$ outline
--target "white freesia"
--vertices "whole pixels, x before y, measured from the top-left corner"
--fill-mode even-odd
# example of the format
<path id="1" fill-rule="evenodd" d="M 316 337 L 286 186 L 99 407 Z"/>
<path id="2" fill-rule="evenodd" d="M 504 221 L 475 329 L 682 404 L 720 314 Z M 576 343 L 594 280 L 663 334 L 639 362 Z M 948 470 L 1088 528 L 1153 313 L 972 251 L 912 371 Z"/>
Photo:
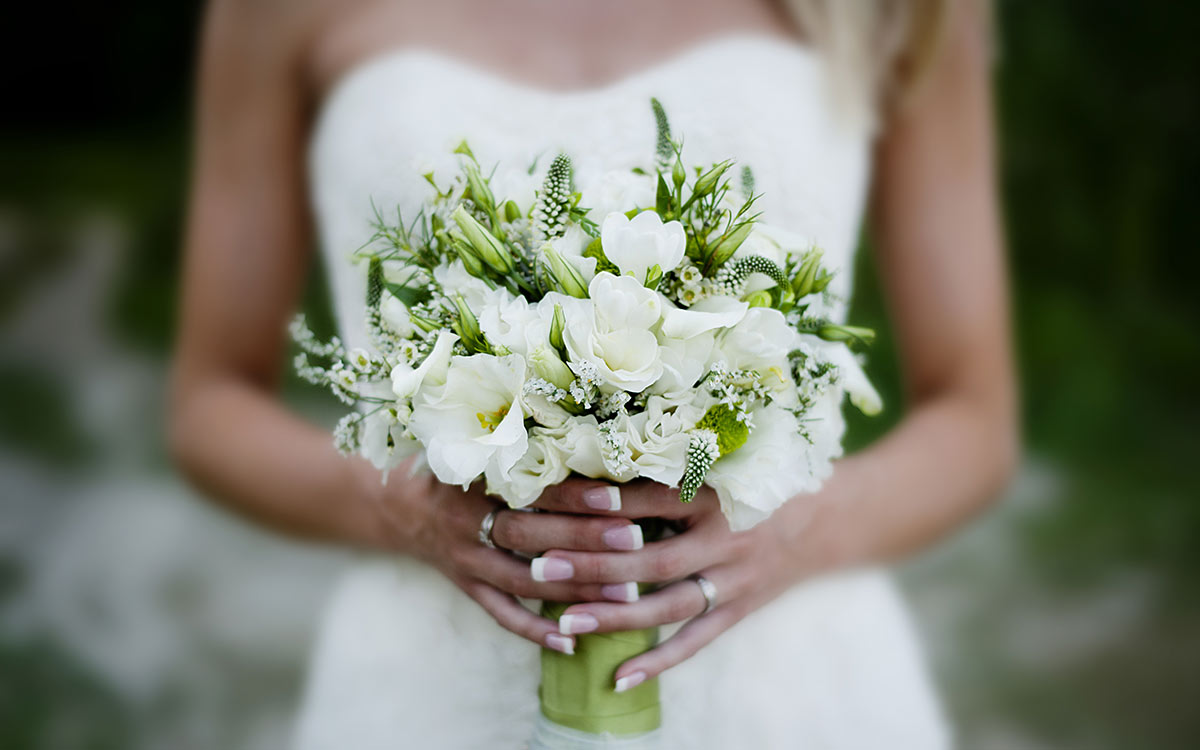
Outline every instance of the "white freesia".
<path id="1" fill-rule="evenodd" d="M 485 472 L 488 492 L 502 498 L 512 507 L 525 507 L 539 498 L 545 489 L 566 479 L 570 472 L 566 462 L 567 454 L 564 449 L 565 428 L 552 430 L 536 426 L 529 432 L 527 450 L 507 472 L 501 471 L 496 463 L 489 464 Z"/>
<path id="2" fill-rule="evenodd" d="M 452 357 L 443 385 L 424 390 L 414 402 L 408 429 L 426 446 L 426 456 L 430 467 L 441 482 L 467 487 L 489 466 L 495 471 L 507 473 L 526 451 L 528 439 L 524 424 L 525 414 L 520 394 L 526 377 L 524 359 L 517 353 L 500 357 L 484 354 Z"/>
<path id="3" fill-rule="evenodd" d="M 676 268 L 683 259 L 686 246 L 686 237 L 682 224 L 677 221 L 663 222 L 660 216 L 652 211 L 644 211 L 629 219 L 623 213 L 615 212 L 606 215 L 601 227 L 601 243 L 605 256 L 625 274 L 630 274 L 640 282 L 645 280 L 648 269 L 657 264 L 664 274 Z"/>
<path id="4" fill-rule="evenodd" d="M 749 529 L 766 518 L 793 495 L 818 488 L 823 477 L 815 477 L 802 466 L 809 444 L 799 432 L 795 417 L 789 411 L 773 406 L 755 410 L 753 416 L 754 426 L 746 443 L 734 451 L 716 461 L 707 474 L 706 482 L 716 490 L 722 510 L 732 530 L 739 531 Z"/>
<path id="5" fill-rule="evenodd" d="M 643 390 L 656 381 L 663 371 L 658 342 L 653 330 L 660 320 L 662 307 L 659 296 L 632 277 L 617 277 L 605 271 L 595 276 L 589 286 L 590 299 L 581 300 L 559 295 L 547 295 L 551 308 L 556 301 L 563 306 L 567 322 L 564 337 L 572 363 L 587 362 L 595 366 L 604 386 L 636 392 Z"/>
<path id="6" fill-rule="evenodd" d="M 407 362 L 402 360 L 393 367 L 390 376 L 394 395 L 401 400 L 411 398 L 426 381 L 438 386 L 443 382 L 450 359 L 453 345 L 459 338 L 456 334 L 444 330 L 438 332 L 438 336 L 432 351 L 416 369 Z"/>

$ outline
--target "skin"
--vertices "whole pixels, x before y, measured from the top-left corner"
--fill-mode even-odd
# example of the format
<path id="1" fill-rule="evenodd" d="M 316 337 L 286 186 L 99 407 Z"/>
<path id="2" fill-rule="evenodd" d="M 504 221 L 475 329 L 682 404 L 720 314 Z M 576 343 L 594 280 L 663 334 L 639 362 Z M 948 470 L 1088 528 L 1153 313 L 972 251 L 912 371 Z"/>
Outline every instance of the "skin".
<path id="1" fill-rule="evenodd" d="M 750 613 L 805 579 L 845 569 L 891 562 L 923 548 L 965 522 L 995 498 L 1013 470 L 1018 453 L 1003 247 L 995 187 L 989 60 L 984 21 L 969 2 L 953 4 L 946 42 L 919 95 L 889 119 L 876 147 L 870 227 L 902 359 L 908 409 L 899 426 L 868 449 L 843 460 L 821 493 L 797 497 L 751 531 L 731 533 L 710 490 L 685 506 L 671 489 L 645 481 L 624 486 L 618 511 L 598 511 L 585 504 L 584 493 L 603 484 L 580 478 L 550 489 L 535 505 L 548 513 L 499 512 L 492 536 L 502 550 L 486 549 L 476 538 L 482 517 L 498 505 L 478 488 L 466 492 L 398 469 L 385 487 L 369 463 L 335 454 L 328 432 L 293 415 L 276 396 L 286 350 L 285 330 L 305 280 L 312 242 L 304 163 L 313 110 L 344 70 L 385 49 L 418 43 L 506 71 L 507 76 L 552 89 L 587 88 L 628 75 L 701 40 L 733 29 L 796 36 L 775 5 L 722 0 L 507 2 L 330 2 L 326 0 L 217 0 L 208 12 L 200 66 L 196 152 L 185 253 L 184 289 L 170 403 L 170 445 L 180 470 L 211 496 L 265 525 L 298 536 L 414 557 L 436 567 L 509 630 L 543 646 L 559 626 L 523 608 L 514 597 L 580 602 L 569 608 L 577 632 L 623 630 L 689 620 L 671 639 L 620 666 L 614 678 L 652 677 L 686 659 Z M 604 533 L 643 517 L 673 518 L 683 532 L 633 551 L 611 548 Z M 568 561 L 574 573 L 566 581 L 534 582 L 528 557 L 536 555 Z M 602 586 L 632 581 L 664 584 L 635 603 L 606 601 Z M 706 602 L 690 575 L 698 573 L 715 583 L 720 604 L 702 617 Z M 536 42 L 514 46 L 504 24 L 524 30 Z M 483 23 L 458 24 L 463 12 L 491 14 Z M 623 55 L 611 55 L 611 39 L 620 39 Z M 623 24 L 636 11 L 643 24 Z"/>

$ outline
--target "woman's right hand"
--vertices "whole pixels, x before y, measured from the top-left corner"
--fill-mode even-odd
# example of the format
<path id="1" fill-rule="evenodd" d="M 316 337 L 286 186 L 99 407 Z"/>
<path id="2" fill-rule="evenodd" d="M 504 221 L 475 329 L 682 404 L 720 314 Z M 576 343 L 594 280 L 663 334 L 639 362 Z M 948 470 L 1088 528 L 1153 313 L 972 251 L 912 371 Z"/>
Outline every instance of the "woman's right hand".
<path id="1" fill-rule="evenodd" d="M 529 611 L 515 597 L 567 602 L 628 601 L 637 600 L 637 584 L 572 583 L 562 560 L 538 557 L 547 550 L 630 551 L 642 548 L 641 528 L 620 514 L 619 500 L 613 503 L 609 486 L 593 480 L 569 480 L 549 491 L 582 499 L 587 489 L 593 504 L 574 503 L 577 513 L 515 511 L 485 496 L 480 482 L 466 490 L 441 483 L 425 472 L 397 483 L 408 467 L 399 467 L 387 485 L 367 490 L 379 520 L 377 546 L 406 553 L 435 567 L 488 612 L 504 628 L 539 645 L 572 654 L 575 638 L 560 633 L 558 623 Z M 491 538 L 498 549 L 490 549 L 478 536 L 485 515 L 497 510 Z"/>

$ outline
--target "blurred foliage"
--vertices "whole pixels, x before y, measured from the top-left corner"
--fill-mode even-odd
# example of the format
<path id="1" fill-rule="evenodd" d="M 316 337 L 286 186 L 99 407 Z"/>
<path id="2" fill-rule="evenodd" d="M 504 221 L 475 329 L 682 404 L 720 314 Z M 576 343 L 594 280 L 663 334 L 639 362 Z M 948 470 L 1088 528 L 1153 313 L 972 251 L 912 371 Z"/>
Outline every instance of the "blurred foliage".
<path id="1" fill-rule="evenodd" d="M 1008 222 L 1027 449 L 1060 468 L 1066 484 L 1058 501 L 1028 523 L 1028 551 L 1048 586 L 1084 586 L 1125 567 L 1150 571 L 1164 588 L 1152 625 L 1093 663 L 1049 681 L 1013 680 L 990 694 L 991 713 L 1021 720 L 1051 739 L 1083 725 L 1105 738 L 1092 747 L 1183 747 L 1200 732 L 1186 699 L 1195 695 L 1200 652 L 1194 637 L 1200 566 L 1200 481 L 1192 461 L 1199 455 L 1200 309 L 1194 287 L 1200 268 L 1194 237 L 1193 176 L 1200 171 L 1197 31 L 1200 6 L 1191 3 L 1000 0 L 998 98 L 1002 144 L 1002 183 Z M 116 5 L 71 3 L 67 25 L 60 6 L 27 6 L 13 27 L 56 30 L 52 46 L 39 39 L 1 49 L 10 116 L 0 121 L 0 218 L 14 222 L 17 241 L 33 252 L 0 252 L 0 324 L 37 280 L 53 272 L 63 254 L 62 229 L 83 212 L 107 212 L 120 216 L 133 231 L 129 259 L 109 316 L 127 341 L 150 352 L 166 353 L 173 327 L 189 142 L 189 106 L 198 4 L 139 1 Z M 20 746 L 51 713 L 39 701 L 94 703 L 89 687 L 40 650 L 18 654 L 0 650 L 0 672 L 14 670 L 32 687 L 17 706 L 25 720 L 0 733 L 0 746 Z M 859 262 L 854 319 L 881 330 L 871 369 L 892 409 L 881 419 L 850 418 L 854 445 L 869 443 L 902 416 L 902 397 L 882 294 L 868 251 Z M 0 362 L 0 438 L 7 444 L 33 418 L 30 403 L 54 403 L 52 381 L 40 383 L 28 364 Z M 332 330 L 319 267 L 304 303 L 319 331 Z M 77 452 L 69 428 L 61 433 L 33 436 L 39 457 Z M 1012 668 L 997 664 L 997 679 L 1011 677 Z M 59 681 L 77 685 L 59 696 Z"/>

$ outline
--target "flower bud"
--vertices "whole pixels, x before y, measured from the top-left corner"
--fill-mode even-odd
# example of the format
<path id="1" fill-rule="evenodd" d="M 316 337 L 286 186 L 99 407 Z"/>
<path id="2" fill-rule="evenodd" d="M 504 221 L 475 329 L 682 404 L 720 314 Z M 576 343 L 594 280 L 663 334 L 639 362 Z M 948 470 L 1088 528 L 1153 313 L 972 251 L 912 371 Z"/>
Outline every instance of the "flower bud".
<path id="1" fill-rule="evenodd" d="M 559 254 L 549 243 L 541 249 L 546 262 L 547 270 L 558 288 L 567 295 L 583 299 L 588 297 L 588 289 L 587 284 L 574 266 Z"/>
<path id="2" fill-rule="evenodd" d="M 869 346 L 875 340 L 875 331 L 864 327 L 827 324 L 822 326 L 817 330 L 817 334 L 821 339 L 832 342 L 841 342 L 862 347 Z"/>
<path id="3" fill-rule="evenodd" d="M 485 268 L 482 261 L 467 241 L 465 237 L 455 231 L 450 237 L 452 246 L 456 254 L 463 263 L 468 273 L 477 278 L 486 278 Z"/>
<path id="4" fill-rule="evenodd" d="M 519 207 L 512 199 L 505 201 L 504 208 L 504 216 L 506 221 L 510 223 L 522 218 L 522 213 Z"/>
<path id="5" fill-rule="evenodd" d="M 474 161 L 466 161 L 463 166 L 472 200 L 490 215 L 495 209 L 495 201 L 494 196 Z"/>
<path id="6" fill-rule="evenodd" d="M 451 215 L 465 236 L 466 241 L 480 258 L 489 266 L 502 274 L 509 274 L 513 269 L 513 259 L 505 245 L 493 235 L 469 213 L 463 205 L 459 205 Z"/>
<path id="7" fill-rule="evenodd" d="M 771 307 L 772 302 L 770 293 L 765 290 L 758 290 L 747 295 L 742 299 L 751 307 Z"/>
<path id="8" fill-rule="evenodd" d="M 658 288 L 660 282 L 663 276 L 662 268 L 659 264 L 655 264 L 647 269 L 645 278 L 643 283 L 646 288 L 654 290 Z"/>
<path id="9" fill-rule="evenodd" d="M 715 165 L 709 170 L 699 177 L 694 187 L 693 192 L 693 196 L 702 196 L 710 194 L 714 192 L 724 174 L 733 163 L 729 161 L 725 161 Z"/>
<path id="10" fill-rule="evenodd" d="M 565 344 L 563 338 L 563 334 L 565 327 L 565 314 L 560 304 L 554 304 L 553 313 L 549 336 L 549 341 L 552 347 L 559 352 L 565 352 Z"/>
<path id="11" fill-rule="evenodd" d="M 727 261 L 745 241 L 753 229 L 753 221 L 745 221 L 736 225 L 729 231 L 720 237 L 714 245 L 709 248 L 710 258 L 710 268 L 718 267 Z"/>
<path id="12" fill-rule="evenodd" d="M 686 178 L 686 172 L 680 159 L 676 157 L 672 169 L 672 181 L 677 190 L 682 185 Z"/>
<path id="13" fill-rule="evenodd" d="M 528 358 L 530 366 L 538 376 L 559 388 L 567 390 L 575 379 L 575 375 L 552 347 L 548 346 L 538 346 L 530 351 Z"/>
<path id="14" fill-rule="evenodd" d="M 814 292 L 815 278 L 820 266 L 820 261 L 824 251 L 814 249 L 806 253 L 802 259 L 798 270 L 791 283 L 791 288 L 798 300 Z"/>

